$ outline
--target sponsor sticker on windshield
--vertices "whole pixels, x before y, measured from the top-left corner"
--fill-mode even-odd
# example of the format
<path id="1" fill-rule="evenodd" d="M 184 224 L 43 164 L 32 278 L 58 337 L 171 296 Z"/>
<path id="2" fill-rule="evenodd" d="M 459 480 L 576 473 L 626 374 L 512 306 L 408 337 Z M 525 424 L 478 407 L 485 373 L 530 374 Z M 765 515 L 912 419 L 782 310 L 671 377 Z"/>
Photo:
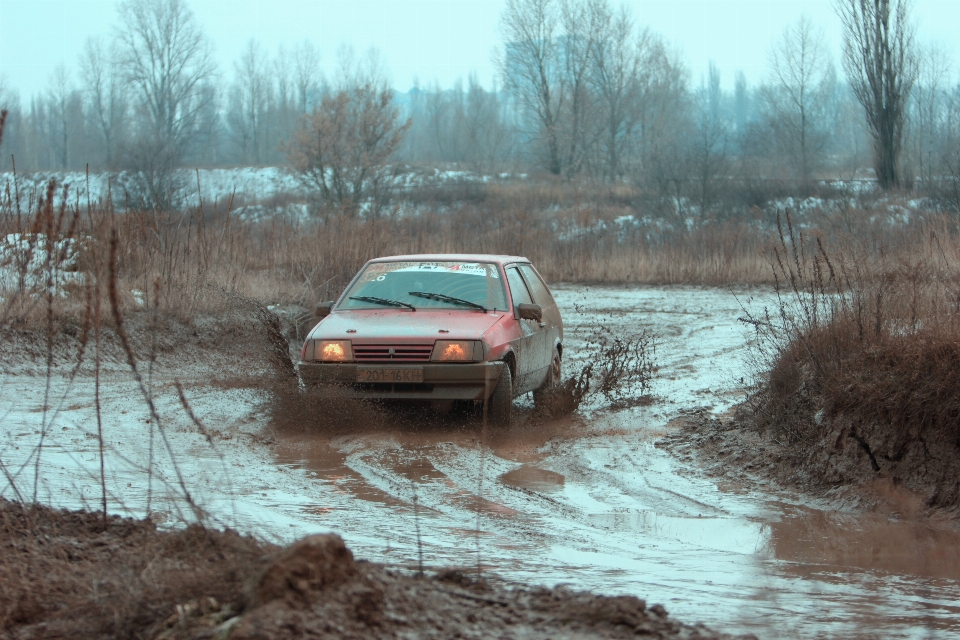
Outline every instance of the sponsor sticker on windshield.
<path id="1" fill-rule="evenodd" d="M 388 274 L 398 272 L 451 272 L 482 276 L 498 279 L 499 275 L 496 266 L 490 263 L 460 262 L 384 262 L 370 264 L 364 273 L 362 281 L 367 282 L 377 280 L 385 280 Z"/>

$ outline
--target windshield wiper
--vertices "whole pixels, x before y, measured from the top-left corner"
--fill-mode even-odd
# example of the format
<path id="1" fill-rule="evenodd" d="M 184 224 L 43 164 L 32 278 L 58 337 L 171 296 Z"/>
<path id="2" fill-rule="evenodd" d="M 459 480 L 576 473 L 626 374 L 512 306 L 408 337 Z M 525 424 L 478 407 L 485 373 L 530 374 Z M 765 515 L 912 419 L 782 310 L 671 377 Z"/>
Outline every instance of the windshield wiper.
<path id="1" fill-rule="evenodd" d="M 474 302 L 438 293 L 413 291 L 408 293 L 408 295 L 455 304 L 463 306 L 468 306 L 485 312 L 488 310 L 483 306 Z"/>
<path id="2" fill-rule="evenodd" d="M 395 307 L 402 307 L 411 309 L 412 311 L 416 311 L 416 309 L 413 305 L 395 300 L 369 296 L 351 296 L 349 299 Z"/>

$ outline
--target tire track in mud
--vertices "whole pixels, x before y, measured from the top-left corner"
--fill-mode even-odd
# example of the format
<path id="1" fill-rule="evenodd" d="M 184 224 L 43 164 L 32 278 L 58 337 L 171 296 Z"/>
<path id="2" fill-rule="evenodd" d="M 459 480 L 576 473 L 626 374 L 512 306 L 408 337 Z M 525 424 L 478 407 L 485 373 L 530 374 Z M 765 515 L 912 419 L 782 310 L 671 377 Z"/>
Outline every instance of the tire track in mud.
<path id="1" fill-rule="evenodd" d="M 564 314 L 568 322 L 566 374 L 586 364 L 581 349 L 601 324 L 615 334 L 648 327 L 659 336 L 655 405 L 610 412 L 596 400 L 581 407 L 581 416 L 571 423 L 520 424 L 510 431 L 488 433 L 482 496 L 478 496 L 479 423 L 459 418 L 427 418 L 421 423 L 406 413 L 375 412 L 369 420 L 329 435 L 329 446 L 340 458 L 339 478 L 321 474 L 304 484 L 299 502 L 328 502 L 333 510 L 309 521 L 343 533 L 359 556 L 415 568 L 417 551 L 412 496 L 417 491 L 424 557 L 428 565 L 475 566 L 477 540 L 484 569 L 511 579 L 546 584 L 565 582 L 607 593 L 631 593 L 665 602 L 671 612 L 723 628 L 773 637 L 914 635 L 928 623 L 934 628 L 960 630 L 950 619 L 960 605 L 960 588 L 906 575 L 884 576 L 827 562 L 782 558 L 784 531 L 790 529 L 789 510 L 772 495 L 726 492 L 653 445 L 655 440 L 676 427 L 669 422 L 679 410 L 700 404 L 723 412 L 743 390 L 744 346 L 752 339 L 736 320 L 742 311 L 727 293 L 689 288 L 622 291 L 596 287 L 594 298 L 606 296 L 596 309 Z M 557 298 L 564 309 L 575 308 L 580 291 L 558 289 Z M 529 403 L 518 402 L 521 415 L 529 418 Z M 930 588 L 946 589 L 944 597 L 935 597 Z"/>

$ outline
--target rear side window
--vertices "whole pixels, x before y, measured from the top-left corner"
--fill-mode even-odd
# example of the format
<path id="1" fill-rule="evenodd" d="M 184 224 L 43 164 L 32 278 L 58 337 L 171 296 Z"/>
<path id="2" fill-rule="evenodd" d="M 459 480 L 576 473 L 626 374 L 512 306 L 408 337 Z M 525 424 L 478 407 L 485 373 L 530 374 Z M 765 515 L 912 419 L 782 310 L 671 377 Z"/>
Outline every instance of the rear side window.
<path id="1" fill-rule="evenodd" d="M 520 269 L 532 293 L 534 301 L 542 306 L 551 305 L 555 305 L 555 302 L 548 289 L 534 269 L 529 265 L 521 265 Z"/>
<path id="2" fill-rule="evenodd" d="M 532 302 L 530 295 L 524 282 L 516 268 L 512 267 L 506 270 L 508 283 L 512 294 L 514 306 Z"/>

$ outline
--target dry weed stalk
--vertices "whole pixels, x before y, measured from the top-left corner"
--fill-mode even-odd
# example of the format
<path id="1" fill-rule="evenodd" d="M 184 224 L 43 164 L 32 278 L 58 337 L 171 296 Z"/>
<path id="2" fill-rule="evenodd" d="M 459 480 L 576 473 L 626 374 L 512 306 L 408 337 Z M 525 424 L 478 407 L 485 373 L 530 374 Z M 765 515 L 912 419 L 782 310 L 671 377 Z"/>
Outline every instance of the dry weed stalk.
<path id="1" fill-rule="evenodd" d="M 115 325 L 115 330 L 127 357 L 128 364 L 131 370 L 149 410 L 152 418 L 168 452 L 181 490 L 185 499 L 192 510 L 198 522 L 203 522 L 203 512 L 194 501 L 186 484 L 171 445 L 163 428 L 160 416 L 156 408 L 152 394 L 147 388 L 139 371 L 135 354 L 124 326 L 123 318 L 120 308 L 120 302 L 117 284 L 117 232 L 111 231 L 109 273 L 109 297 Z M 152 465 L 150 471 L 152 477 Z"/>
<path id="2" fill-rule="evenodd" d="M 960 369 L 953 366 L 960 361 L 960 274 L 957 245 L 952 241 L 949 254 L 944 248 L 946 239 L 934 228 L 928 229 L 927 243 L 910 251 L 869 251 L 852 241 L 831 255 L 820 236 L 814 240 L 796 228 L 788 211 L 780 227 L 779 243 L 771 249 L 771 267 L 775 278 L 779 303 L 774 315 L 743 318 L 755 327 L 769 369 L 763 391 L 753 408 L 760 427 L 772 429 L 788 442 L 809 442 L 816 434 L 813 414 L 822 408 L 825 416 L 856 415 L 859 421 L 892 423 L 900 430 L 914 430 L 925 427 L 951 428 L 960 412 Z"/>

